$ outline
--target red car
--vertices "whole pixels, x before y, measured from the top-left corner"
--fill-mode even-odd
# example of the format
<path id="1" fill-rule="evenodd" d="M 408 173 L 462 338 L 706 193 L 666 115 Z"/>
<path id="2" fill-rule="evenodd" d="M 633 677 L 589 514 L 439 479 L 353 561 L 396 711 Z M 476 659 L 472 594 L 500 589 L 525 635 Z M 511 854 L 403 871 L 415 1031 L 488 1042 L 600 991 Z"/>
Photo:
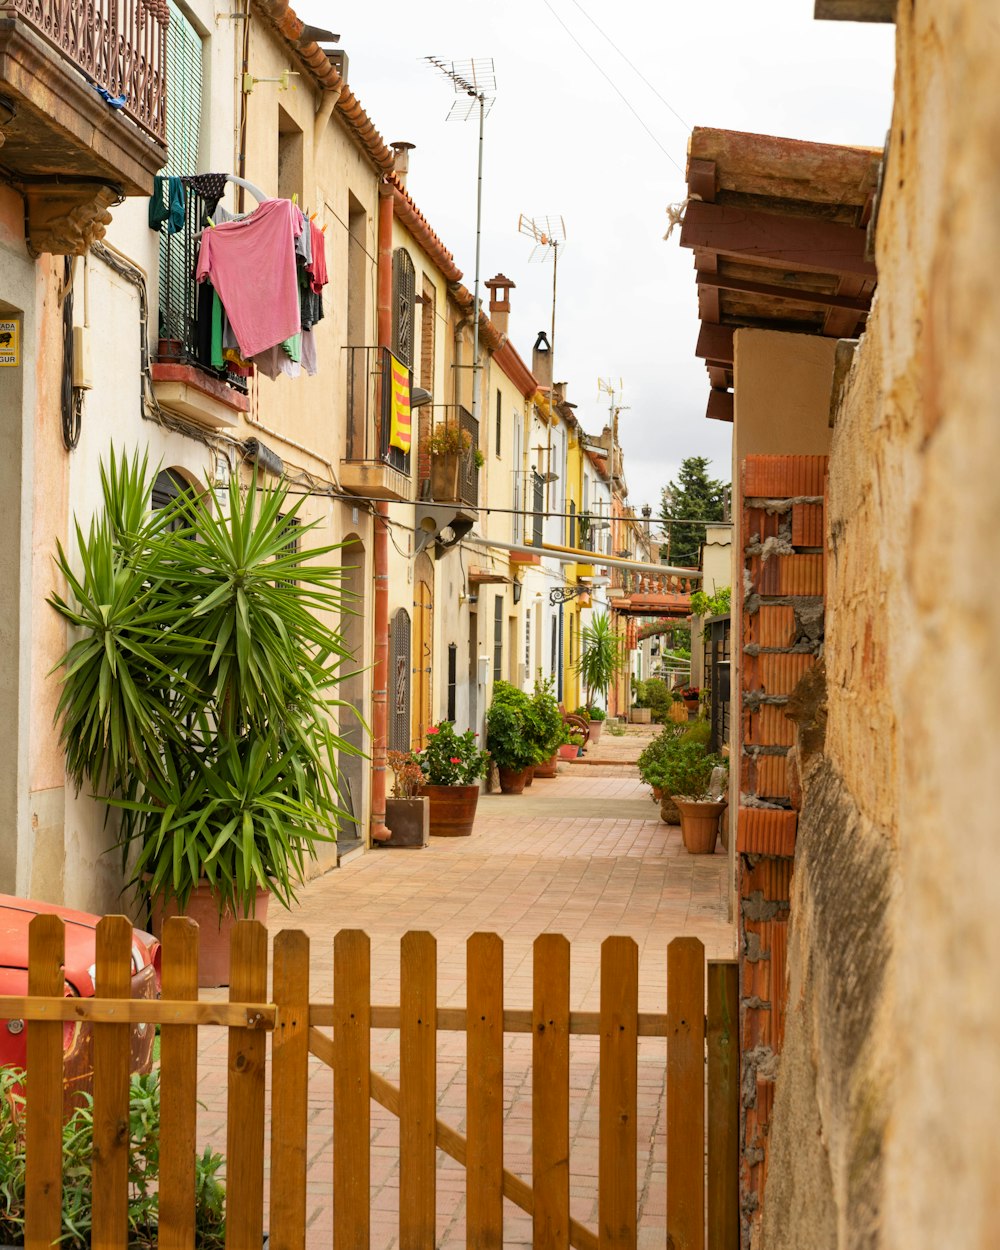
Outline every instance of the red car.
<path id="1" fill-rule="evenodd" d="M 95 993 L 96 955 L 96 927 L 101 917 L 49 904 L 0 894 L 0 995 L 26 995 L 28 990 L 28 926 L 35 914 L 59 915 L 65 923 L 65 996 L 93 997 Z M 92 1027 L 76 1022 L 64 1024 L 64 1079 L 66 1107 L 73 1106 L 76 1093 L 93 1091 L 93 1044 Z M 132 945 L 132 997 L 149 999 L 159 997 L 159 943 L 152 935 L 134 929 Z M 0 1019 L 0 1066 L 26 1066 L 26 1022 L 21 1019 Z M 155 1027 L 151 1024 L 134 1024 L 131 1045 L 131 1072 L 145 1073 L 151 1070 Z"/>

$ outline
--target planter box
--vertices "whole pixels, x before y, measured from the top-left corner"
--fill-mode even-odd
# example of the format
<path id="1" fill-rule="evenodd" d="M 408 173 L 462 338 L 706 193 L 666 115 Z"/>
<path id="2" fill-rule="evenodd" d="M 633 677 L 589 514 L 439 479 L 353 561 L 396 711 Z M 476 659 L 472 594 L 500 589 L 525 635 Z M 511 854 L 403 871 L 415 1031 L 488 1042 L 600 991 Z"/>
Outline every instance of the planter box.
<path id="1" fill-rule="evenodd" d="M 650 724 L 652 720 L 652 708 L 632 708 L 630 712 L 630 721 L 634 724 Z"/>
<path id="2" fill-rule="evenodd" d="M 434 501 L 443 502 L 460 502 L 459 487 L 461 460 L 461 454 L 456 452 L 431 456 L 431 496 Z"/>
<path id="3" fill-rule="evenodd" d="M 420 849 L 429 845 L 430 837 L 430 803 L 427 797 L 416 797 L 412 798 L 386 798 L 386 824 L 392 833 L 391 839 L 381 845 L 387 849 Z"/>
<path id="4" fill-rule="evenodd" d="M 468 836 L 472 834 L 479 794 L 479 784 L 462 786 L 425 786 L 421 788 L 420 797 L 426 796 L 429 801 L 431 836 Z"/>

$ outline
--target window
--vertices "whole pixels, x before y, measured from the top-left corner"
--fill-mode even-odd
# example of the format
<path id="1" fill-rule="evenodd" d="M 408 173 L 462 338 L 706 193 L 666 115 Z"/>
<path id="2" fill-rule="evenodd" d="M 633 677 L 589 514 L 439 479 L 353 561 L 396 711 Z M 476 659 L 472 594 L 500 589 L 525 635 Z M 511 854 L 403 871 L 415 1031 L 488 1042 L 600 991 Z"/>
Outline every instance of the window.
<path id="1" fill-rule="evenodd" d="M 277 520 L 285 523 L 287 539 L 283 546 L 284 553 L 291 555 L 297 555 L 300 549 L 300 541 L 299 528 L 301 523 L 298 518 L 286 518 L 284 514 L 279 514 Z M 279 584 L 293 587 L 296 583 L 294 579 L 282 579 Z"/>
<path id="2" fill-rule="evenodd" d="M 409 367 L 413 366 L 414 339 L 415 271 L 413 263 L 405 249 L 397 248 L 393 256 L 393 353 L 399 361 Z"/>
<path id="3" fill-rule="evenodd" d="M 499 388 L 496 393 L 496 413 L 495 436 L 495 453 L 498 458 L 502 453 L 502 398 Z"/>
<path id="4" fill-rule="evenodd" d="M 494 681 L 502 680 L 503 637 L 504 595 L 496 595 L 494 607 L 494 652 L 493 673 Z"/>
<path id="5" fill-rule="evenodd" d="M 451 643 L 448 647 L 447 690 L 447 720 L 454 722 L 456 718 L 457 668 L 457 644 Z"/>
<path id="6" fill-rule="evenodd" d="M 155 480 L 151 494 L 151 508 L 155 511 L 168 507 L 178 498 L 191 492 L 191 484 L 175 469 L 168 469 L 160 472 Z M 173 531 L 186 528 L 192 523 L 186 509 L 177 511 L 170 521 L 168 528 Z"/>

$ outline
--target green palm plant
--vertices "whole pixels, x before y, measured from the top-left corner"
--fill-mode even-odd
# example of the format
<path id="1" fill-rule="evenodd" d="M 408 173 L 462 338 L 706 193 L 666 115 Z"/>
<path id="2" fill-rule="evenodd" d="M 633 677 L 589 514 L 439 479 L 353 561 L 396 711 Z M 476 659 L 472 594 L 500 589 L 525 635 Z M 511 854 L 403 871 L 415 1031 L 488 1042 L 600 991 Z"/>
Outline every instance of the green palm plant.
<path id="1" fill-rule="evenodd" d="M 116 840 L 131 884 L 150 897 L 176 897 L 182 909 L 197 882 L 208 880 L 222 909 L 249 914 L 260 886 L 289 906 L 317 842 L 335 838 L 340 809 L 336 753 L 355 750 L 332 731 L 331 713 L 342 705 L 332 696 L 341 666 L 352 659 L 328 615 L 341 607 L 340 566 L 321 562 L 336 546 L 302 547 L 301 540 L 314 526 L 297 524 L 301 501 L 291 502 L 287 485 L 242 488 L 234 474 L 224 491 L 186 492 L 159 511 L 149 511 L 152 475 L 146 457 L 120 457 L 113 450 L 102 472 L 103 510 L 86 531 L 77 523 L 78 572 L 61 546 L 56 561 L 70 592 L 49 601 L 78 635 L 61 660 L 62 689 L 57 712 L 68 771 L 78 787 L 87 784 L 122 815 Z"/>
<path id="2" fill-rule="evenodd" d="M 586 705 L 589 709 L 596 693 L 606 699 L 611 684 L 627 662 L 622 638 L 613 630 L 608 613 L 604 612 L 595 617 L 583 630 L 581 636 L 582 651 L 577 665 L 580 676 L 584 684 Z"/>

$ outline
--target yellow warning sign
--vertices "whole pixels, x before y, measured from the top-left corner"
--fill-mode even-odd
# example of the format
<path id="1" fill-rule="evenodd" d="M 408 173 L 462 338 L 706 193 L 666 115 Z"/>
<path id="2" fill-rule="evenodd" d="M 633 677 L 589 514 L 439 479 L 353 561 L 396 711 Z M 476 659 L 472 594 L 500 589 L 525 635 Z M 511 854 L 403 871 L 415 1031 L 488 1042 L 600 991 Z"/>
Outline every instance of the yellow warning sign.
<path id="1" fill-rule="evenodd" d="M 0 319 L 0 366 L 17 366 L 20 362 L 20 321 L 15 319 Z"/>

